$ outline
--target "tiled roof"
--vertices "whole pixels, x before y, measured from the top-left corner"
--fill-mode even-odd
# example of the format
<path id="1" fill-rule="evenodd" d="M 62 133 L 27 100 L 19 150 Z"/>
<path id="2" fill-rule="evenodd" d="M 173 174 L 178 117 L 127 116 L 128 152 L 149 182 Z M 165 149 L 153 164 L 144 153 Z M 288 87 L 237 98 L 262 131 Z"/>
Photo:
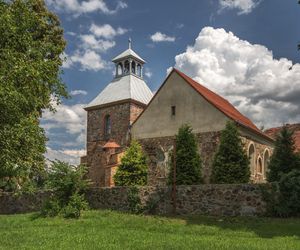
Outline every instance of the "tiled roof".
<path id="1" fill-rule="evenodd" d="M 102 147 L 105 148 L 120 148 L 120 145 L 113 141 L 109 141 Z"/>
<path id="2" fill-rule="evenodd" d="M 202 96 L 209 102 L 228 117 L 232 119 L 238 123 L 239 124 L 250 129 L 258 134 L 259 134 L 270 139 L 272 139 L 266 135 L 254 125 L 252 121 L 239 112 L 236 108 L 225 99 L 213 92 L 186 75 L 180 71 L 174 68 L 173 70 L 175 71 Z"/>
<path id="3" fill-rule="evenodd" d="M 115 78 L 111 83 L 106 86 L 102 92 L 85 107 L 85 109 L 88 109 L 106 104 L 107 104 L 130 99 L 142 103 L 146 105 L 152 98 L 153 94 L 147 85 L 144 80 L 135 76 L 136 75 L 128 74 L 130 75 L 123 76 L 119 78 Z"/>
<path id="4" fill-rule="evenodd" d="M 288 129 L 289 130 L 294 132 L 293 137 L 294 137 L 295 145 L 295 150 L 296 152 L 300 152 L 300 123 L 296 124 L 287 124 L 285 125 Z M 276 137 L 283 127 L 283 126 L 279 127 L 278 127 L 267 129 L 265 132 L 267 135 L 275 139 L 276 139 Z"/>

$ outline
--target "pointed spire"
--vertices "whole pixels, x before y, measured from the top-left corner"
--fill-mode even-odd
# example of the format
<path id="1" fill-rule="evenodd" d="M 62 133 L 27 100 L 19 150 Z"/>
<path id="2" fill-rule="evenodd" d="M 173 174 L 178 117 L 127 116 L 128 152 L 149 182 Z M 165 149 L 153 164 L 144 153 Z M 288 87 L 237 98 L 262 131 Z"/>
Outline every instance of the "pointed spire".
<path id="1" fill-rule="evenodd" d="M 129 37 L 128 41 L 129 45 L 129 49 L 131 49 L 131 38 Z"/>

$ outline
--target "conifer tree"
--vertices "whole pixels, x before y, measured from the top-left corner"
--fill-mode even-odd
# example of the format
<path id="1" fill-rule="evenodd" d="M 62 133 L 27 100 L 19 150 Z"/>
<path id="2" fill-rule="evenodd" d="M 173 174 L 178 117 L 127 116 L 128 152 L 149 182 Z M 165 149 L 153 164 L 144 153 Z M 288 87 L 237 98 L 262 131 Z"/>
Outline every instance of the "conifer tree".
<path id="1" fill-rule="evenodd" d="M 201 173 L 201 165 L 202 165 L 199 153 L 197 147 L 196 138 L 192 132 L 192 128 L 188 125 L 184 125 L 179 128 L 178 134 L 176 136 L 176 185 L 191 185 L 198 184 L 202 182 Z M 173 181 L 173 168 L 174 166 L 172 161 L 171 168 L 169 180 L 170 185 Z"/>
<path id="2" fill-rule="evenodd" d="M 114 181 L 116 186 L 133 186 L 140 185 L 138 186 L 146 185 L 147 181 L 147 172 L 148 168 L 146 162 L 146 158 L 139 143 L 136 141 L 132 141 L 129 148 L 126 150 L 125 155 L 121 158 L 121 163 L 114 177 Z"/>
<path id="3" fill-rule="evenodd" d="M 288 129 L 285 125 L 278 135 L 276 139 L 274 151 L 270 159 L 269 167 L 268 165 L 269 170 L 267 174 L 267 178 L 269 182 L 274 182 L 280 180 L 282 174 L 286 174 L 295 169 L 300 169 L 300 161 L 299 156 L 297 156 L 295 152 L 295 148 L 293 136 L 293 132 L 288 130 Z"/>
<path id="4" fill-rule="evenodd" d="M 250 175 L 249 160 L 245 152 L 244 152 L 242 143 L 238 130 L 236 126 L 233 122 L 227 122 L 225 130 L 222 131 L 220 143 L 218 150 L 214 158 L 212 170 L 212 183 L 245 183 L 249 182 Z"/>

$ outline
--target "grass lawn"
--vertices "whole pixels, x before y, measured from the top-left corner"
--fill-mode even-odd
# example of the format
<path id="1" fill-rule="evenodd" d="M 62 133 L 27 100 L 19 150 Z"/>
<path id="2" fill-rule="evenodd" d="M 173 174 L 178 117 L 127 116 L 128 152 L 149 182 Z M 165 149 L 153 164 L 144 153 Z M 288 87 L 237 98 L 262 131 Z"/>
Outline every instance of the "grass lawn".
<path id="1" fill-rule="evenodd" d="M 80 220 L 68 220 L 60 218 L 35 218 L 34 214 L 10 215 L 0 215 L 0 249 L 215 249 L 300 249 L 300 219 L 241 218 L 221 218 L 198 216 L 175 218 L 130 215 L 111 211 L 86 211 Z"/>

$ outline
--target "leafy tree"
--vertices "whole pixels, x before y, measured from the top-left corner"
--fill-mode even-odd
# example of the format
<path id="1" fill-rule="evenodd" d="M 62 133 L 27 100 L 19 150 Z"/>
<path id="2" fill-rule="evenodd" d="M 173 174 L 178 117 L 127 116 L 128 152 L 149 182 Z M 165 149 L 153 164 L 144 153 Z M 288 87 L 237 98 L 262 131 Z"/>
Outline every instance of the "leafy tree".
<path id="1" fill-rule="evenodd" d="M 269 182 L 274 182 L 280 180 L 282 174 L 286 174 L 295 169 L 300 169 L 300 161 L 299 157 L 295 152 L 295 144 L 293 136 L 293 132 L 288 130 L 288 129 L 285 125 L 277 136 L 275 143 L 274 151 L 270 159 L 269 167 L 269 171 L 267 174 L 267 178 Z"/>
<path id="2" fill-rule="evenodd" d="M 119 166 L 117 171 L 114 177 L 114 181 L 116 186 L 133 186 L 140 185 L 138 186 L 146 185 L 147 181 L 147 172 L 148 168 L 146 162 L 146 158 L 139 143 L 136 141 L 132 141 L 129 147 L 126 151 L 124 156 L 122 157 L 120 166 Z"/>
<path id="3" fill-rule="evenodd" d="M 61 57 L 65 47 L 65 43 L 62 30 L 57 16 L 47 10 L 43 0 L 16 0 L 12 1 L 0 0 L 0 106 L 0 189 L 8 189 L 21 188 L 28 180 L 38 178 L 39 173 L 44 167 L 45 138 L 44 130 L 39 127 L 39 119 L 42 114 L 42 110 L 48 108 L 53 110 L 53 97 L 59 104 L 61 97 L 67 97 L 66 89 L 59 76 L 61 72 L 60 67 L 63 61 Z"/>
<path id="4" fill-rule="evenodd" d="M 45 204 L 42 210 L 42 215 L 47 216 L 55 216 L 61 214 L 67 218 L 76 218 L 80 217 L 81 211 L 87 208 L 87 203 L 84 197 L 84 192 L 90 184 L 89 180 L 85 179 L 87 171 L 85 166 L 81 165 L 76 167 L 64 162 L 58 161 L 53 163 L 49 171 L 46 187 L 52 191 L 52 194 L 48 201 Z"/>
<path id="5" fill-rule="evenodd" d="M 179 128 L 178 133 L 176 136 L 176 185 L 191 185 L 198 184 L 202 182 L 201 173 L 201 169 L 202 165 L 200 157 L 198 151 L 196 139 L 194 135 L 190 126 L 185 124 Z M 169 177 L 169 181 L 170 185 L 173 181 L 173 177 L 174 165 L 172 162 Z"/>
<path id="6" fill-rule="evenodd" d="M 249 182 L 250 175 L 249 160 L 243 148 L 242 142 L 236 125 L 232 122 L 227 122 L 226 127 L 222 132 L 221 136 L 220 143 L 218 150 L 214 157 L 212 169 L 212 183 L 245 183 Z"/>

